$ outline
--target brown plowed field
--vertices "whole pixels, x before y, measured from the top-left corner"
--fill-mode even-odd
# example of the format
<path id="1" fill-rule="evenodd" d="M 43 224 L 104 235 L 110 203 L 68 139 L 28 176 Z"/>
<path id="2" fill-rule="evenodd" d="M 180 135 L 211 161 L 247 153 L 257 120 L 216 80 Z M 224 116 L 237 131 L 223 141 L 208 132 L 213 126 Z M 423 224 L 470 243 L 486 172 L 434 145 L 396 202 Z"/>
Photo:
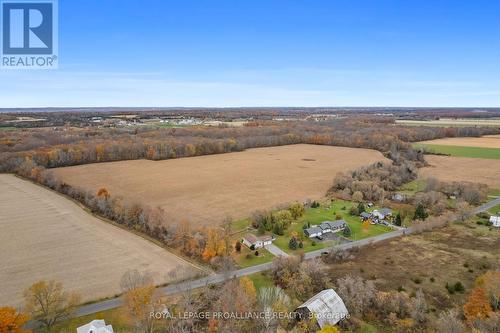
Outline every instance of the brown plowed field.
<path id="1" fill-rule="evenodd" d="M 138 236 L 103 221 L 89 214 L 76 204 L 63 196 L 12 175 L 0 174 L 0 305 L 21 306 L 23 290 L 35 282 L 42 279 L 48 280 L 52 279 L 62 282 L 66 289 L 80 293 L 85 301 L 112 296 L 120 292 L 119 282 L 124 272 L 129 269 L 147 270 L 153 273 L 156 283 L 161 284 L 176 278 L 182 278 L 196 273 L 196 269 L 186 262 L 162 248 Z M 174 271 L 179 272 L 177 276 L 170 275 Z"/>
<path id="2" fill-rule="evenodd" d="M 476 147 L 493 148 L 500 148 L 500 135 L 491 135 L 489 136 L 485 136 L 477 138 L 473 137 L 447 138 L 418 142 L 424 144 L 444 145 L 457 146 Z"/>
<path id="3" fill-rule="evenodd" d="M 431 165 L 420 170 L 420 176 L 423 178 L 434 177 L 443 181 L 466 181 L 486 184 L 491 188 L 500 188 L 500 160 L 489 159 L 471 158 L 443 156 L 428 155 L 424 156 L 427 162 Z"/>
<path id="4" fill-rule="evenodd" d="M 293 145 L 279 147 L 252 149 L 243 152 L 159 161 L 140 160 L 93 164 L 55 169 L 55 175 L 69 184 L 91 190 L 95 192 L 102 187 L 107 188 L 112 195 L 141 201 L 153 207 L 158 206 L 162 207 L 174 222 L 188 220 L 195 223 L 217 224 L 227 216 L 235 219 L 248 217 L 254 210 L 272 208 L 280 204 L 309 199 L 317 199 L 324 196 L 338 172 L 347 171 L 385 159 L 380 152 L 364 149 L 310 145 Z"/>

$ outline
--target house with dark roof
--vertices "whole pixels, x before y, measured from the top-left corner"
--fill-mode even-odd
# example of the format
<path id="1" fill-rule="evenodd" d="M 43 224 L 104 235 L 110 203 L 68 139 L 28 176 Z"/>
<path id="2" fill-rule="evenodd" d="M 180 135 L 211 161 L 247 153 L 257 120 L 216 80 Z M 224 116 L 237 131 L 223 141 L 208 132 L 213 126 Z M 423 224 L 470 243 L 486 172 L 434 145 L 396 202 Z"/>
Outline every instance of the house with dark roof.
<path id="1" fill-rule="evenodd" d="M 335 325 L 340 321 L 348 317 L 349 313 L 343 301 L 337 293 L 332 289 L 327 289 L 318 293 L 298 307 L 295 311 L 298 320 L 306 320 L 312 317 L 315 318 L 320 329 L 328 325 Z"/>
<path id="2" fill-rule="evenodd" d="M 320 228 L 321 228 L 323 233 L 336 232 L 343 230 L 344 230 L 347 224 L 344 220 L 337 220 L 335 221 L 325 221 L 320 224 Z"/>
<path id="3" fill-rule="evenodd" d="M 372 214 L 366 212 L 362 212 L 360 215 L 361 219 L 364 221 L 370 219 L 372 216 Z"/>
<path id="4" fill-rule="evenodd" d="M 307 237 L 311 238 L 320 236 L 323 234 L 323 230 L 319 227 L 318 226 L 314 226 L 312 227 L 311 227 L 304 229 L 304 233 Z"/>

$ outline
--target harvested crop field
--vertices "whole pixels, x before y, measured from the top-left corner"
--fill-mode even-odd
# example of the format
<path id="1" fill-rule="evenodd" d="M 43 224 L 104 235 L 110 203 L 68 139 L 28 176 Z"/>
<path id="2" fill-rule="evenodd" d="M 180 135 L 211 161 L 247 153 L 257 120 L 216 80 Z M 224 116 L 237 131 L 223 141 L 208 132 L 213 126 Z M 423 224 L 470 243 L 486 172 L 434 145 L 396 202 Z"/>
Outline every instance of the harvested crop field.
<path id="1" fill-rule="evenodd" d="M 420 170 L 420 177 L 425 178 L 430 177 L 434 177 L 443 181 L 467 181 L 486 184 L 492 188 L 500 188 L 500 179 L 499 175 L 500 171 L 500 160 L 490 159 L 471 158 L 443 156 L 426 155 L 426 161 L 431 165 Z"/>
<path id="2" fill-rule="evenodd" d="M 0 174 L 0 304 L 16 306 L 22 304 L 22 292 L 33 283 L 41 279 L 61 281 L 66 289 L 81 293 L 84 302 L 110 296 L 120 293 L 119 283 L 124 272 L 129 269 L 148 270 L 152 272 L 156 283 L 161 284 L 176 278 L 180 278 L 195 274 L 197 270 L 188 263 L 158 246 L 138 236 L 103 221 L 89 214 L 75 203 L 56 193 L 11 175 Z M 172 275 L 174 271 L 179 272 L 177 276 Z"/>
<path id="3" fill-rule="evenodd" d="M 477 137 L 471 137 L 447 138 L 432 140 L 424 141 L 418 143 L 420 144 L 443 145 L 452 146 L 478 147 L 491 148 L 496 148 L 500 149 L 500 135 L 489 135 L 491 136 L 486 136 L 475 138 Z"/>
<path id="4" fill-rule="evenodd" d="M 337 172 L 352 170 L 363 165 L 386 160 L 381 153 L 373 150 L 311 145 L 293 145 L 287 146 L 252 149 L 243 152 L 159 161 L 139 160 L 85 165 L 55 169 L 55 175 L 69 184 L 95 191 L 102 187 L 107 188 L 111 194 L 141 201 L 149 205 L 162 207 L 174 222 L 186 220 L 196 223 L 211 224 L 218 223 L 228 216 L 236 219 L 248 217 L 255 210 L 272 208 L 284 203 L 320 198 L 324 196 Z"/>

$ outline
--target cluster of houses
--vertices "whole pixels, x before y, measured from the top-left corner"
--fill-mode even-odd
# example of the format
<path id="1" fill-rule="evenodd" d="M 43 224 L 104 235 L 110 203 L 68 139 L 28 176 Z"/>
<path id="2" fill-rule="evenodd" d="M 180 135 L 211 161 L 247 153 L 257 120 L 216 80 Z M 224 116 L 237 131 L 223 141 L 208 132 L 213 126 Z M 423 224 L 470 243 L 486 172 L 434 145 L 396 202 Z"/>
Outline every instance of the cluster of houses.
<path id="1" fill-rule="evenodd" d="M 318 226 L 314 226 L 304 229 L 304 233 L 307 237 L 312 238 L 316 237 L 317 238 L 321 238 L 323 234 L 330 233 L 334 233 L 342 231 L 347 227 L 347 222 L 343 220 L 337 220 L 335 221 L 327 221 L 323 222 Z"/>
<path id="2" fill-rule="evenodd" d="M 392 219 L 392 210 L 388 208 L 383 208 L 379 210 L 375 210 L 372 212 L 364 212 L 360 214 L 360 217 L 363 222 L 366 221 L 370 221 L 371 224 L 380 224 L 388 226 L 391 224 L 388 220 Z"/>

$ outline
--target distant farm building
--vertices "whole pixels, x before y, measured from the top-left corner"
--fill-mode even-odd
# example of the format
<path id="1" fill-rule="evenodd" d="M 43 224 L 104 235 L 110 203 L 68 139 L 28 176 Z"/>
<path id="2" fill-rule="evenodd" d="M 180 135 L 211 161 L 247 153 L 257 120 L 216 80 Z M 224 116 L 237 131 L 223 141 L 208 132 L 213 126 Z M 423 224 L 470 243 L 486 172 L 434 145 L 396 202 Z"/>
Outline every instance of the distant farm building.
<path id="1" fill-rule="evenodd" d="M 401 193 L 395 193 L 392 195 L 392 199 L 393 201 L 402 202 L 406 201 L 406 195 Z"/>
<path id="2" fill-rule="evenodd" d="M 322 235 L 326 233 L 332 233 L 339 232 L 345 229 L 347 225 L 347 223 L 343 220 L 339 220 L 335 221 L 326 221 L 322 222 L 319 226 L 315 226 L 308 228 L 304 229 L 304 234 L 310 238 L 317 237 Z"/>
<path id="3" fill-rule="evenodd" d="M 491 216 L 489 221 L 492 225 L 492 226 L 496 227 L 500 227 L 500 215 L 495 215 L 497 216 Z"/>
<path id="4" fill-rule="evenodd" d="M 271 236 L 262 236 L 258 237 L 252 234 L 246 234 L 242 239 L 242 243 L 251 249 L 252 245 L 255 248 L 261 248 L 272 243 L 273 240 Z"/>
<path id="5" fill-rule="evenodd" d="M 317 321 L 319 327 L 322 328 L 327 325 L 334 325 L 348 316 L 348 311 L 343 301 L 333 289 L 327 289 L 320 292 L 298 307 L 295 311 L 299 320 L 314 317 Z"/>
<path id="6" fill-rule="evenodd" d="M 114 333 L 112 326 L 113 325 L 106 325 L 104 320 L 94 320 L 89 323 L 80 327 L 77 328 L 77 333 Z"/>

